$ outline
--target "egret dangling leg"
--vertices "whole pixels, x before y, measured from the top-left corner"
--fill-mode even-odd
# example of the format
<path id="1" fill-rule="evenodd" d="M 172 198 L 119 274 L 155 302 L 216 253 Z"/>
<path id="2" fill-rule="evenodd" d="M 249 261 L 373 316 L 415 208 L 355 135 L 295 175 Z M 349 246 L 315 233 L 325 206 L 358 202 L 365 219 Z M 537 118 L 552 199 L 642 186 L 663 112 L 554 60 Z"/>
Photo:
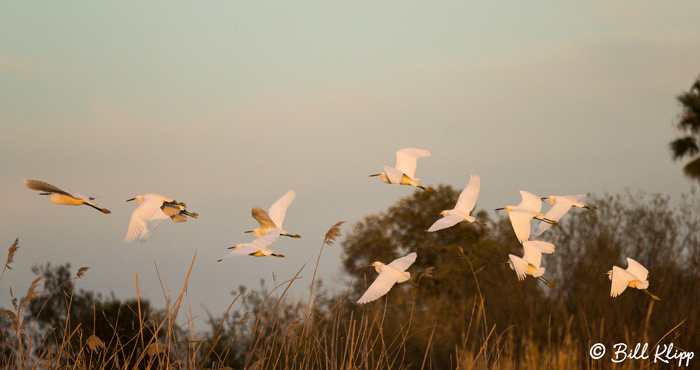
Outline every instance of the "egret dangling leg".
<path id="1" fill-rule="evenodd" d="M 659 301 L 661 301 L 661 299 L 657 296 L 653 294 L 646 289 L 642 289 L 642 291 L 649 295 L 652 299 Z"/>
<path id="2" fill-rule="evenodd" d="M 105 214 L 109 214 L 112 212 L 104 208 L 100 208 L 91 204 L 87 203 L 84 203 L 84 204 L 89 206 L 100 211 Z"/>
<path id="3" fill-rule="evenodd" d="M 537 278 L 549 287 L 553 289 L 556 289 L 556 285 L 552 282 L 548 281 L 547 279 L 542 276 L 541 276 Z"/>

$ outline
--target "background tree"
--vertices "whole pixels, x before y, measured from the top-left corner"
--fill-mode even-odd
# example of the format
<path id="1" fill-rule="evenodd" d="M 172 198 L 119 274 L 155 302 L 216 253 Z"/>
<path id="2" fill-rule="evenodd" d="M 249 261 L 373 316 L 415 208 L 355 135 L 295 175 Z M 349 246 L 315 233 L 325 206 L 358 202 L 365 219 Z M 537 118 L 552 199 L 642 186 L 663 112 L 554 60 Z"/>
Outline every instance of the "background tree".
<path id="1" fill-rule="evenodd" d="M 419 256 L 409 270 L 414 277 L 434 265 L 434 279 L 424 279 L 417 290 L 407 283 L 396 286 L 385 297 L 345 313 L 345 320 L 365 314 L 379 318 L 383 338 L 411 337 L 405 349 L 405 363 L 422 363 L 426 347 L 430 347 L 433 368 L 472 367 L 480 356 L 495 367 L 542 367 L 545 362 L 557 369 L 573 362 L 582 368 L 591 366 L 588 350 L 593 343 L 601 342 L 605 344 L 647 342 L 652 346 L 668 333 L 663 343 L 693 351 L 700 342 L 700 309 L 696 303 L 700 288 L 700 202 L 695 194 L 684 196 L 678 205 L 673 205 L 668 197 L 641 193 L 589 198 L 586 203 L 600 207 L 594 211 L 574 209 L 563 218 L 560 226 L 552 228 L 537 239 L 555 242 L 556 254 L 543 256 L 544 275 L 558 285 L 553 291 L 531 276 L 521 282 L 504 262 L 509 254 L 522 255 L 523 251 L 506 216 L 489 221 L 482 210 L 477 218 L 487 221 L 487 228 L 465 223 L 432 234 L 425 231 L 440 216 L 439 211 L 452 208 L 459 192 L 448 186 L 439 186 L 434 193 L 419 191 L 401 199 L 385 212 L 365 217 L 344 240 L 344 267 L 353 278 L 352 300 L 356 300 L 377 275 L 373 269 L 363 267 L 376 260 L 387 262 L 413 251 Z M 626 256 L 637 260 L 649 269 L 650 290 L 662 298 L 661 302 L 653 301 L 641 291 L 629 289 L 617 298 L 610 298 L 610 282 L 605 273 L 615 265 L 626 268 Z"/>
<path id="2" fill-rule="evenodd" d="M 67 356 L 71 357 L 70 348 L 84 348 L 86 340 L 94 335 L 108 347 L 120 349 L 114 356 L 112 366 L 123 367 L 138 358 L 144 349 L 141 342 L 137 341 L 141 332 L 144 336 L 143 340 L 146 344 L 155 336 L 162 336 L 164 330 L 157 331 L 161 319 L 154 311 L 148 301 L 141 300 L 140 305 L 141 318 L 139 318 L 139 302 L 133 298 L 122 302 L 113 295 L 105 297 L 98 293 L 75 289 L 75 281 L 86 272 L 86 268 L 80 269 L 76 275 L 72 275 L 70 264 L 55 266 L 48 263 L 44 266 L 33 266 L 33 272 L 43 276 L 43 289 L 30 304 L 26 315 L 28 319 L 35 321 L 38 329 L 35 333 L 37 343 L 47 344 L 55 348 L 62 347 Z"/>
<path id="3" fill-rule="evenodd" d="M 505 262 L 509 253 L 522 255 L 522 249 L 506 217 L 493 222 L 483 210 L 477 212 L 476 218 L 487 224 L 487 228 L 464 221 L 450 228 L 431 233 L 426 232 L 430 225 L 441 217 L 440 211 L 453 208 L 461 191 L 442 184 L 434 193 L 419 191 L 401 199 L 384 213 L 368 216 L 354 227 L 342 244 L 344 251 L 343 262 L 347 273 L 353 276 L 354 285 L 351 299 L 356 300 L 376 277 L 375 269 L 362 267 L 377 261 L 388 262 L 413 251 L 419 256 L 409 270 L 413 279 L 432 266 L 434 279 L 422 279 L 418 290 L 407 284 L 396 285 L 388 295 L 366 305 L 368 310 L 386 309 L 383 331 L 390 337 L 407 328 L 406 322 L 417 332 L 406 349 L 407 355 L 422 355 L 430 339 L 431 330 L 435 327 L 433 338 L 439 338 L 440 345 L 434 347 L 433 357 L 440 360 L 434 364 L 438 368 L 454 367 L 454 350 L 463 343 L 482 343 L 492 329 L 494 339 L 513 325 L 519 325 L 525 332 L 545 323 L 546 317 L 534 315 L 541 305 L 547 305 L 549 300 L 543 284 L 535 279 L 527 279 L 523 282 L 518 281 L 515 274 Z M 521 315 L 529 318 L 520 322 Z M 357 306 L 358 311 L 366 306 Z"/>
<path id="4" fill-rule="evenodd" d="M 684 172 L 687 176 L 696 180 L 700 181 L 700 150 L 700 78 L 694 82 L 694 83 L 689 91 L 681 94 L 677 98 L 683 108 L 677 127 L 685 136 L 677 139 L 670 143 L 674 161 L 687 157 L 696 158 L 690 161 L 684 168 Z"/>

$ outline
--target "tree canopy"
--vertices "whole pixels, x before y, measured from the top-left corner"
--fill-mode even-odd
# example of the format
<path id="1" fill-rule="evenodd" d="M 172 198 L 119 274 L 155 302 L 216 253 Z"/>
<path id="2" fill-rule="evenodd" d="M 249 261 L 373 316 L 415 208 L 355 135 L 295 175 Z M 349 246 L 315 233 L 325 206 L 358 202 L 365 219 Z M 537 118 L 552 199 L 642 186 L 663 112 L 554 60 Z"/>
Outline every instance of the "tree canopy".
<path id="1" fill-rule="evenodd" d="M 700 81 L 700 77 L 693 84 L 689 91 L 683 93 L 677 96 L 678 102 L 682 105 L 683 109 L 679 116 L 677 127 L 683 136 L 671 142 L 670 146 L 674 160 L 680 160 L 688 157 L 692 160 L 684 166 L 684 173 L 691 178 L 700 181 Z"/>

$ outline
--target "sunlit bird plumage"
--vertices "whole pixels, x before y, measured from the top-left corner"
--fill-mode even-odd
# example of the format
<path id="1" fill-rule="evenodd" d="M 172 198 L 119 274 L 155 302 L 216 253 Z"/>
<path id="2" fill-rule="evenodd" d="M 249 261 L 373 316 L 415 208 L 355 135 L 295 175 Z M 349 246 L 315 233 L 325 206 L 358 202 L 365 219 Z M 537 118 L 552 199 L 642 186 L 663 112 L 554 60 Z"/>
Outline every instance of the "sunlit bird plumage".
<path id="1" fill-rule="evenodd" d="M 551 207 L 544 215 L 546 219 L 558 222 L 571 208 L 575 207 L 593 210 L 597 209 L 597 207 L 587 206 L 579 201 L 585 197 L 584 193 L 579 195 L 571 195 L 557 196 L 553 195 L 546 197 L 540 199 L 547 200 Z M 545 222 L 540 222 L 535 233 L 536 237 L 545 232 L 552 224 Z"/>
<path id="2" fill-rule="evenodd" d="M 649 287 L 648 274 L 648 270 L 638 262 L 630 258 L 627 258 L 628 265 L 628 269 L 623 269 L 617 266 L 613 266 L 612 270 L 608 271 L 607 273 L 611 282 L 611 289 L 610 293 L 611 297 L 617 297 L 628 287 L 635 288 L 641 290 L 650 296 L 653 300 L 661 300 L 646 289 Z"/>
<path id="3" fill-rule="evenodd" d="M 412 148 L 405 148 L 396 152 L 396 164 L 393 168 L 386 165 L 383 166 L 383 172 L 376 174 L 370 175 L 370 177 L 378 176 L 384 183 L 391 184 L 396 186 L 401 185 L 409 185 L 417 187 L 430 192 L 434 191 L 432 188 L 420 186 L 420 178 L 415 178 L 415 174 L 418 158 L 431 157 L 431 153 L 428 150 Z"/>
<path id="4" fill-rule="evenodd" d="M 555 249 L 554 245 L 552 243 L 541 241 L 525 241 L 523 244 L 524 253 L 522 258 L 512 254 L 509 254 L 509 259 L 508 263 L 511 269 L 515 271 L 517 276 L 520 281 L 524 280 L 527 274 L 539 279 L 551 288 L 556 286 L 543 277 L 545 270 L 541 265 L 542 253 L 549 254 L 553 253 Z"/>
<path id="5" fill-rule="evenodd" d="M 227 254 L 227 255 L 216 261 L 219 262 L 223 260 L 234 256 L 249 255 L 257 257 L 262 257 L 271 255 L 277 257 L 284 257 L 284 255 L 272 253 L 274 252 L 267 248 L 277 240 L 281 234 L 281 229 L 273 229 L 249 243 L 241 243 L 229 248 L 233 250 Z"/>
<path id="6" fill-rule="evenodd" d="M 388 264 L 376 261 L 371 265 L 380 274 L 356 303 L 363 304 L 373 301 L 387 294 L 392 287 L 397 283 L 406 282 L 410 277 L 410 272 L 404 271 L 415 262 L 417 255 L 414 251 L 403 257 L 397 259 Z"/>
<path id="7" fill-rule="evenodd" d="M 279 229 L 281 234 L 282 235 L 295 238 L 300 238 L 300 235 L 296 234 L 290 234 L 283 229 L 283 223 L 285 219 L 287 209 L 291 204 L 295 198 L 296 194 L 293 190 L 290 190 L 280 198 L 269 208 L 269 212 L 266 212 L 258 206 L 254 206 L 251 212 L 253 218 L 258 222 L 259 227 L 253 230 L 245 231 L 247 233 L 253 233 L 257 239 L 272 230 Z"/>
<path id="8" fill-rule="evenodd" d="M 427 231 L 432 232 L 451 227 L 462 221 L 476 223 L 482 226 L 486 226 L 483 223 L 476 221 L 475 217 L 470 215 L 476 204 L 480 189 L 480 177 L 477 175 L 471 175 L 469 183 L 460 194 L 454 209 L 441 211 L 443 218 L 435 221 Z"/>
<path id="9" fill-rule="evenodd" d="M 41 195 L 48 195 L 51 201 L 56 204 L 65 205 L 71 205 L 75 206 L 82 205 L 86 205 L 100 211 L 105 214 L 111 213 L 110 211 L 104 208 L 100 208 L 93 200 L 97 198 L 96 196 L 91 196 L 80 193 L 65 191 L 55 186 L 39 180 L 31 180 L 23 179 L 24 183 L 26 187 L 33 190 L 42 191 Z"/>
<path id="10" fill-rule="evenodd" d="M 521 203 L 516 206 L 509 205 L 495 210 L 505 210 L 508 214 L 513 228 L 517 238 L 522 243 L 530 238 L 531 230 L 531 221 L 533 218 L 556 225 L 559 223 L 548 219 L 544 217 L 544 214 L 540 213 L 542 205 L 541 198 L 529 192 L 520 189 L 520 193 L 522 198 Z"/>
<path id="11" fill-rule="evenodd" d="M 126 236 L 124 242 L 129 243 L 135 240 L 142 242 L 147 241 L 157 227 L 169 218 L 177 223 L 186 221 L 187 217 L 198 218 L 198 213 L 186 211 L 186 203 L 178 202 L 171 198 L 163 195 L 151 193 L 146 193 L 127 200 L 128 201 L 136 200 L 138 206 L 132 213 Z"/>

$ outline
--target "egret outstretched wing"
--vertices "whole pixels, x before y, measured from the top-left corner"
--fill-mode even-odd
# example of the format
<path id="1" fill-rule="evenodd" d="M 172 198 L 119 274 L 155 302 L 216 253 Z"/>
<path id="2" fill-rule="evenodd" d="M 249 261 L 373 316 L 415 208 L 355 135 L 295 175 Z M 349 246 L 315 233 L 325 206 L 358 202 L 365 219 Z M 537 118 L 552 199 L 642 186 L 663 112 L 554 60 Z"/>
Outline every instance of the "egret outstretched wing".
<path id="1" fill-rule="evenodd" d="M 256 205 L 253 208 L 251 212 L 253 218 L 260 224 L 260 230 L 277 228 L 274 222 L 269 216 L 263 209 Z"/>
<path id="2" fill-rule="evenodd" d="M 541 198 L 534 194 L 520 189 L 520 195 L 521 193 L 522 200 L 518 207 L 526 209 L 531 211 L 535 213 L 540 213 L 542 205 L 542 201 Z"/>
<path id="3" fill-rule="evenodd" d="M 278 239 L 281 234 L 281 229 L 275 229 L 254 240 L 249 243 L 262 248 L 266 248 L 272 244 Z"/>
<path id="4" fill-rule="evenodd" d="M 616 297 L 622 293 L 627 287 L 630 282 L 636 280 L 636 278 L 625 270 L 617 266 L 613 266 L 610 278 L 612 282 L 611 287 L 611 297 Z"/>
<path id="5" fill-rule="evenodd" d="M 528 245 L 532 246 L 538 249 L 541 253 L 548 254 L 554 253 L 555 249 L 555 248 L 554 244 L 544 241 L 535 240 L 531 241 L 527 241 L 523 242 L 523 246 Z"/>
<path id="6" fill-rule="evenodd" d="M 530 236 L 531 228 L 530 222 L 533 216 L 531 212 L 525 211 L 515 210 L 508 213 L 512 226 L 515 232 L 516 236 L 521 243 L 528 240 Z"/>
<path id="7" fill-rule="evenodd" d="M 417 162 L 417 159 L 425 157 L 429 157 L 431 155 L 428 150 L 412 148 L 405 148 L 396 152 L 397 160 L 395 168 L 410 177 L 415 179 L 415 174 Z"/>
<path id="8" fill-rule="evenodd" d="M 467 185 L 461 193 L 455 206 L 455 210 L 468 214 L 474 209 L 480 190 L 480 177 L 477 175 L 471 175 L 469 183 Z"/>
<path id="9" fill-rule="evenodd" d="M 152 219 L 155 212 L 160 209 L 162 202 L 156 199 L 148 198 L 144 198 L 141 204 L 133 211 L 128 228 L 127 234 L 125 239 L 125 243 L 129 243 L 139 236 L 146 225 L 148 221 Z M 142 242 L 146 240 L 138 240 Z"/>
<path id="10" fill-rule="evenodd" d="M 153 214 L 151 218 L 142 229 L 142 230 L 138 237 L 138 241 L 143 242 L 147 241 L 158 226 L 159 226 L 166 220 L 171 217 L 165 213 L 164 213 L 162 209 L 157 209 Z"/>
<path id="11" fill-rule="evenodd" d="M 562 201 L 558 201 L 545 213 L 544 218 L 554 221 L 559 221 L 572 207 L 572 203 Z M 550 223 L 541 221 L 538 226 L 535 235 L 539 236 L 545 231 L 551 227 Z"/>
<path id="12" fill-rule="evenodd" d="M 537 269 L 539 269 L 541 264 L 541 260 L 542 254 L 540 250 L 536 245 L 523 243 L 524 253 L 522 259 L 526 261 Z"/>
<path id="13" fill-rule="evenodd" d="M 381 272 L 379 275 L 362 296 L 356 303 L 362 304 L 370 302 L 375 300 L 388 293 L 390 290 L 398 280 L 396 275 L 392 272 L 387 270 Z"/>
<path id="14" fill-rule="evenodd" d="M 401 171 L 391 167 L 384 165 L 383 168 L 384 172 L 386 175 L 388 181 L 393 185 L 400 185 L 402 182 L 404 174 L 405 173 Z"/>
<path id="15" fill-rule="evenodd" d="M 226 255 L 217 261 L 217 262 L 234 256 L 247 255 L 260 251 L 260 248 L 256 247 L 250 243 L 243 243 L 238 245 L 233 249 Z"/>
<path id="16" fill-rule="evenodd" d="M 581 199 L 585 198 L 586 195 L 584 194 L 579 194 L 575 195 L 566 195 L 563 197 L 568 198 L 574 200 L 572 201 L 580 202 L 581 200 Z"/>
<path id="17" fill-rule="evenodd" d="M 524 259 L 514 255 L 509 254 L 509 258 L 512 266 L 519 280 L 524 280 L 527 275 L 528 268 L 529 264 Z"/>
<path id="18" fill-rule="evenodd" d="M 464 220 L 464 218 L 460 216 L 454 215 L 448 215 L 436 221 L 435 221 L 427 231 L 432 232 L 440 230 L 451 227 Z"/>
<path id="19" fill-rule="evenodd" d="M 636 278 L 635 280 L 642 282 L 646 281 L 648 276 L 649 271 L 646 268 L 636 261 L 630 258 L 627 258 L 628 264 L 626 271 L 635 276 Z"/>
<path id="20" fill-rule="evenodd" d="M 25 186 L 30 189 L 40 191 L 56 193 L 62 194 L 70 196 L 74 196 L 73 195 L 55 186 L 42 181 L 36 180 L 31 180 L 23 179 Z"/>
<path id="21" fill-rule="evenodd" d="M 396 259 L 387 265 L 391 266 L 402 271 L 404 271 L 414 263 L 417 257 L 417 253 L 413 252 L 405 256 L 397 259 Z"/>
<path id="22" fill-rule="evenodd" d="M 288 208 L 295 198 L 296 194 L 293 190 L 289 190 L 287 193 L 280 198 L 269 208 L 268 213 L 269 217 L 277 228 L 283 228 L 283 224 L 285 217 L 287 208 Z"/>

